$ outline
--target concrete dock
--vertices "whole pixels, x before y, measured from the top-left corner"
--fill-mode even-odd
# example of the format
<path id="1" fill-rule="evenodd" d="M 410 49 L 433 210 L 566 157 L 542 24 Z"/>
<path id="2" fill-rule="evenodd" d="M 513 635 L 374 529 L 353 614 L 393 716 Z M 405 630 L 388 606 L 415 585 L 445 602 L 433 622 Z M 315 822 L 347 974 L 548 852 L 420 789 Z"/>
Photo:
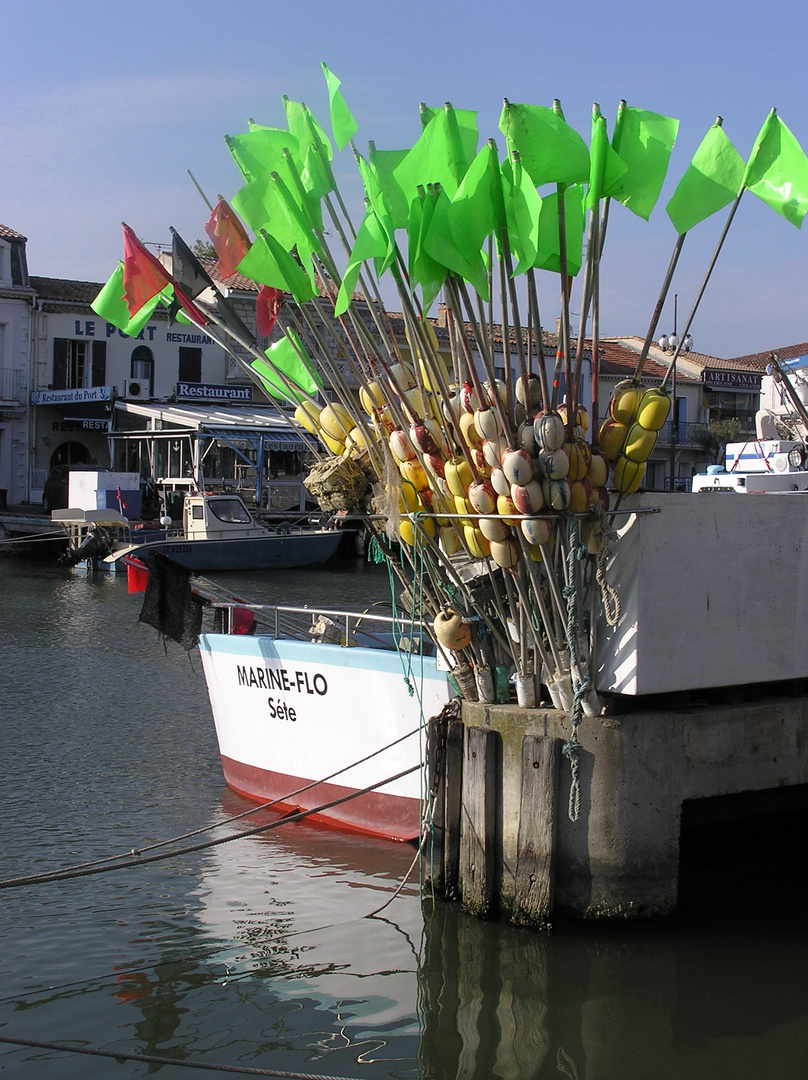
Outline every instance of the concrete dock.
<path id="1" fill-rule="evenodd" d="M 561 711 L 463 703 L 461 716 L 433 734 L 429 766 L 435 798 L 435 826 L 425 852 L 425 873 L 436 895 L 460 899 L 468 911 L 483 917 L 503 917 L 517 923 L 548 927 L 554 911 L 583 918 L 641 918 L 671 914 L 677 903 L 680 833 L 683 805 L 696 801 L 708 821 L 712 805 L 727 807 L 722 797 L 769 790 L 776 797 L 808 783 L 808 696 L 804 683 L 768 686 L 760 700 L 643 708 L 617 715 L 584 718 L 578 730 L 578 820 L 570 820 L 571 762 L 562 751 L 570 736 L 569 718 Z"/>

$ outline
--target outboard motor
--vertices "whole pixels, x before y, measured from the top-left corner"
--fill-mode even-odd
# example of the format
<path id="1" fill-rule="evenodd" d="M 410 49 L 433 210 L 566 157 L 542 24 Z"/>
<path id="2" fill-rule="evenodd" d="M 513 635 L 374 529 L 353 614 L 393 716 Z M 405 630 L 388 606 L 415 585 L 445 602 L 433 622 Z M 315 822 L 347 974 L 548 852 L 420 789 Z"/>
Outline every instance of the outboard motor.
<path id="1" fill-rule="evenodd" d="M 70 549 L 60 557 L 60 563 L 70 567 L 77 565 L 81 561 L 94 558 L 102 558 L 111 553 L 113 549 L 113 533 L 107 528 L 98 526 L 90 531 L 78 547 Z"/>

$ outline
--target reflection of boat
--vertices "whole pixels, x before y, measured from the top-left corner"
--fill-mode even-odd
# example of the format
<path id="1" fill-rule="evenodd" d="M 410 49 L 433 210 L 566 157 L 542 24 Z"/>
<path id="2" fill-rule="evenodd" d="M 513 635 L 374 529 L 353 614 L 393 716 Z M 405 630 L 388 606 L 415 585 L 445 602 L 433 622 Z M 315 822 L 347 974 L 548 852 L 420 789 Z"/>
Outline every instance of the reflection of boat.
<path id="1" fill-rule="evenodd" d="M 280 799 L 283 805 L 320 810 L 318 816 L 339 826 L 401 841 L 418 838 L 420 823 L 420 768 L 424 718 L 438 713 L 450 698 L 450 684 L 433 657 L 409 650 L 419 643 L 396 633 L 394 620 L 373 616 L 380 631 L 371 630 L 371 616 L 286 608 L 260 609 L 259 618 L 270 621 L 269 632 L 254 633 L 252 618 L 230 620 L 242 633 L 204 633 L 198 640 L 227 784 L 236 791 L 258 801 Z M 392 778 L 377 790 L 350 796 Z M 356 644 L 356 640 L 375 641 L 380 648 Z M 350 800 L 327 808 L 323 805 L 348 796 Z M 322 779 L 329 779 L 305 791 L 297 790 Z"/>
<path id="2" fill-rule="evenodd" d="M 338 528 L 296 527 L 284 522 L 273 528 L 257 522 L 239 496 L 232 494 L 187 495 L 184 501 L 182 528 L 178 535 L 163 535 L 159 538 L 119 548 L 106 558 L 108 563 L 118 563 L 131 553 L 141 558 L 157 552 L 192 571 L 216 571 L 282 569 L 323 564 L 334 554 L 343 536 Z"/>

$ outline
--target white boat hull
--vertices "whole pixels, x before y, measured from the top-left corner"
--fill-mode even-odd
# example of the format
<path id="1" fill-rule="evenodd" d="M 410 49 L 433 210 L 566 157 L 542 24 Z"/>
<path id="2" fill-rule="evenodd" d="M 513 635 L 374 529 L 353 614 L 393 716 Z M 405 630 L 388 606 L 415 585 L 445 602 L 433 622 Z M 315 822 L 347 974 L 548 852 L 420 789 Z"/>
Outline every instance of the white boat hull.
<path id="1" fill-rule="evenodd" d="M 256 636 L 202 634 L 199 645 L 226 781 L 233 790 L 255 801 L 278 800 L 281 806 L 318 811 L 317 817 L 341 827 L 396 840 L 412 840 L 419 836 L 421 812 L 421 765 L 424 739 L 423 722 L 440 711 L 451 696 L 450 683 L 433 658 L 413 656 L 409 682 L 416 692 L 411 697 L 403 670 L 408 658 L 395 652 Z M 328 808 L 328 804 L 410 770 L 415 769 L 375 790 Z M 297 789 L 331 776 L 305 792 Z"/>

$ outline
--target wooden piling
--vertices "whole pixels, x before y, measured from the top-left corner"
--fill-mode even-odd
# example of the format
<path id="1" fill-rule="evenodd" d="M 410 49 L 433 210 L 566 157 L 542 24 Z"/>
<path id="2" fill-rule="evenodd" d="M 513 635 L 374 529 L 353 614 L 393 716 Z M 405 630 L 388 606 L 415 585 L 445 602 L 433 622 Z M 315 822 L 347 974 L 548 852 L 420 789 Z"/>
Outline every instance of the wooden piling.
<path id="1" fill-rule="evenodd" d="M 459 900 L 460 853 L 461 845 L 462 795 L 464 748 L 464 725 L 461 719 L 449 719 L 447 727 L 445 762 L 445 819 L 444 870 L 444 895 L 447 900 Z"/>
<path id="2" fill-rule="evenodd" d="M 445 821 L 446 753 L 447 717 L 442 713 L 428 721 L 426 744 L 427 764 L 427 780 L 429 792 L 429 828 L 422 851 L 423 865 L 423 877 L 426 890 L 438 898 L 445 898 L 445 848 L 446 834 Z"/>
<path id="3" fill-rule="evenodd" d="M 515 925 L 527 925 L 546 930 L 551 929 L 555 869 L 559 761 L 561 740 L 547 737 L 524 736 L 521 745 L 521 784 L 514 905 L 511 920 Z"/>
<path id="4" fill-rule="evenodd" d="M 467 727 L 463 768 L 462 814 L 460 860 L 460 889 L 464 910 L 478 917 L 489 918 L 494 916 L 495 874 L 497 853 L 496 818 L 498 786 L 498 759 L 499 733 L 487 728 Z"/>

